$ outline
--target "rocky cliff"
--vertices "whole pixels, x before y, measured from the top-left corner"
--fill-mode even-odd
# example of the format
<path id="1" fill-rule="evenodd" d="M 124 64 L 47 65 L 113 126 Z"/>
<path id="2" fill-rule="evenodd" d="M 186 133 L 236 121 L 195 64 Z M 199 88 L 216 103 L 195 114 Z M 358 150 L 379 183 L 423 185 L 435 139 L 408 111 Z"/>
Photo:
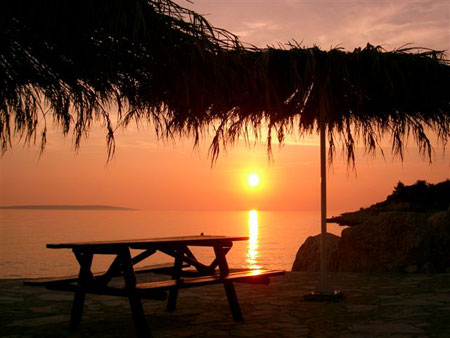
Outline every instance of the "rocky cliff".
<path id="1" fill-rule="evenodd" d="M 450 210 L 445 210 L 448 206 L 447 201 L 450 197 L 450 180 L 436 185 L 429 185 L 420 181 L 414 185 L 409 187 L 399 184 L 391 195 L 384 202 L 378 203 L 372 207 L 355 212 L 343 214 L 328 221 L 350 226 L 342 231 L 341 237 L 328 234 L 328 271 L 369 272 L 403 271 L 408 272 L 450 272 Z M 320 265 L 319 245 L 320 235 L 308 238 L 298 251 L 293 267 L 293 271 L 319 271 Z M 414 194 L 404 194 L 408 192 Z"/>

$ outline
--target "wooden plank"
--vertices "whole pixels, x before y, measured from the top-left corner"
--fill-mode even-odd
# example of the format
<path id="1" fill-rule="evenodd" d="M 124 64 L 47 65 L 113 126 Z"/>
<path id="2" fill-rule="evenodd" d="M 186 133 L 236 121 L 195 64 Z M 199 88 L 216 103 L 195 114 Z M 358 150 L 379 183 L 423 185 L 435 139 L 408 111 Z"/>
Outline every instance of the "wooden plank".
<path id="1" fill-rule="evenodd" d="M 234 321 L 237 322 L 243 321 L 243 317 L 239 302 L 236 293 L 234 286 L 231 280 L 224 280 L 223 283 L 225 291 L 229 305 L 232 315 Z"/>
<path id="2" fill-rule="evenodd" d="M 270 277 L 276 276 L 284 274 L 284 271 L 269 270 L 265 270 L 263 272 L 256 274 L 250 271 L 231 272 L 228 276 L 221 278 L 219 274 L 192 278 L 185 278 L 178 280 L 167 280 L 142 283 L 137 283 L 136 288 L 140 295 L 146 295 L 145 291 L 169 290 L 176 287 L 181 288 L 187 288 L 206 285 L 222 283 L 226 279 L 236 282 L 252 283 L 257 284 L 263 283 Z M 124 288 L 98 286 L 92 285 L 85 288 L 86 293 L 90 293 L 103 295 L 122 296 L 128 297 L 128 294 Z M 75 291 L 80 287 L 74 283 L 61 283 L 59 284 L 50 284 L 46 286 L 48 289 L 64 291 Z M 156 299 L 162 299 L 160 295 L 156 294 Z"/>
<path id="3" fill-rule="evenodd" d="M 227 276 L 221 277 L 220 274 L 190 278 L 186 278 L 181 280 L 180 287 L 188 287 L 192 284 L 199 285 L 203 285 L 222 282 L 224 280 L 230 280 L 238 282 L 260 283 L 260 279 L 264 279 L 285 274 L 285 272 L 281 270 L 268 270 L 263 269 L 259 270 L 246 270 L 242 271 L 230 272 Z"/>
<path id="4" fill-rule="evenodd" d="M 78 278 L 78 285 L 81 287 L 75 291 L 74 300 L 72 306 L 70 322 L 69 327 L 71 329 L 77 329 L 81 321 L 84 303 L 86 293 L 82 286 L 86 285 L 92 281 L 94 277 L 91 271 L 91 267 L 93 259 L 93 255 L 89 253 L 81 252 L 74 250 L 74 253 L 78 261 L 80 266 L 80 270 Z"/>
<path id="5" fill-rule="evenodd" d="M 84 288 L 85 293 L 101 295 L 114 296 L 129 297 L 129 293 L 125 287 L 96 286 L 88 286 Z M 165 290 L 157 289 L 137 289 L 137 292 L 140 297 L 144 299 L 161 300 L 167 300 L 167 293 Z M 75 283 L 67 283 L 63 284 L 52 284 L 45 287 L 50 290 L 75 292 L 80 289 L 80 286 Z"/>
<path id="6" fill-rule="evenodd" d="M 220 279 L 222 279 L 229 306 L 232 313 L 233 320 L 236 322 L 243 320 L 242 312 L 240 306 L 232 280 L 233 279 L 229 279 L 223 278 L 229 275 L 229 269 L 228 264 L 226 260 L 226 254 L 228 251 L 225 247 L 214 246 L 215 256 L 216 254 L 216 260 L 219 267 L 220 275 Z"/>
<path id="7" fill-rule="evenodd" d="M 152 255 L 156 252 L 156 250 L 150 249 L 142 252 L 133 257 L 132 258 L 132 262 L 133 266 L 138 263 Z"/>
<path id="8" fill-rule="evenodd" d="M 246 270 L 244 271 L 230 272 L 228 276 L 221 278 L 219 274 L 192 278 L 186 278 L 178 280 L 167 280 L 136 284 L 135 295 L 143 299 L 159 300 L 163 300 L 167 299 L 167 291 L 176 288 L 188 288 L 222 283 L 226 280 L 230 281 L 257 284 L 269 284 L 269 277 L 282 275 L 286 272 L 277 270 Z M 68 282 L 64 283 L 52 283 L 45 285 L 48 290 L 69 291 L 76 292 L 83 288 L 84 293 L 92 294 L 127 297 L 131 297 L 129 291 L 124 287 L 115 287 L 96 285 L 95 284 L 82 287 L 75 282 Z"/>
<path id="9" fill-rule="evenodd" d="M 78 275 L 72 275 L 68 276 L 56 277 L 40 278 L 27 280 L 23 281 L 23 285 L 30 286 L 45 286 L 49 284 L 53 284 L 66 283 L 74 282 L 78 280 Z M 142 274 L 151 272 L 161 274 L 171 274 L 173 269 L 173 263 L 160 263 L 162 264 L 146 265 L 148 266 L 136 267 L 134 268 L 135 274 Z M 93 273 L 93 277 L 100 277 L 106 273 L 106 271 L 99 272 Z M 189 267 L 189 264 L 184 264 L 183 267 Z M 120 276 L 120 274 L 115 274 L 114 277 Z"/>
<path id="10" fill-rule="evenodd" d="M 183 262 L 183 257 L 185 253 L 183 249 L 179 249 L 175 250 L 175 258 L 174 267 L 172 275 L 172 280 L 179 280 L 181 274 Z M 178 288 L 172 288 L 169 292 L 169 296 L 166 309 L 168 310 L 166 311 L 172 312 L 176 309 L 176 305 L 178 294 Z"/>
<path id="11" fill-rule="evenodd" d="M 219 274 L 206 276 L 187 278 L 183 278 L 179 280 L 169 280 L 144 283 L 138 283 L 136 286 L 137 289 L 158 289 L 167 290 L 175 287 L 180 288 L 187 288 L 205 285 L 221 283 L 225 281 L 230 281 L 259 284 L 267 282 L 269 277 L 284 275 L 286 272 L 279 270 L 244 270 L 246 271 L 230 272 L 227 276 L 221 277 Z"/>
<path id="12" fill-rule="evenodd" d="M 231 272 L 224 278 L 232 278 L 235 282 L 252 283 L 262 283 L 263 277 L 270 277 L 284 275 L 286 271 L 276 270 L 245 270 L 243 271 Z M 47 278 L 23 281 L 24 285 L 33 286 L 45 286 L 52 287 L 52 289 L 60 289 L 57 284 L 66 284 L 77 281 L 78 277 L 76 276 L 71 276 L 67 278 Z M 181 279 L 182 283 L 185 285 L 196 282 L 202 283 L 210 282 L 218 280 L 220 283 L 220 275 L 216 274 L 200 275 L 195 271 L 183 271 L 182 274 L 186 273 L 187 275 L 196 276 Z M 172 263 L 168 263 L 136 268 L 134 269 L 136 274 L 148 272 L 163 271 L 167 271 L 172 269 Z M 170 281 L 154 282 L 150 283 L 162 283 L 161 286 L 168 287 L 172 287 L 176 285 Z M 167 285 L 164 283 L 171 282 Z"/>
<path id="13" fill-rule="evenodd" d="M 268 278 L 285 274 L 285 271 L 275 270 L 244 270 L 246 271 L 230 272 L 228 276 L 221 278 L 219 274 L 189 278 L 183 278 L 179 280 L 167 280 L 142 283 L 136 283 L 136 290 L 168 290 L 175 287 L 182 288 L 186 288 L 205 285 L 221 283 L 225 280 L 231 280 L 235 282 L 252 283 L 259 284 L 265 282 Z M 92 285 L 85 288 L 87 293 L 122 296 L 127 296 L 124 288 L 103 287 Z M 47 289 L 66 291 L 75 291 L 79 287 L 74 283 L 56 283 L 47 285 L 46 284 Z"/>
<path id="14" fill-rule="evenodd" d="M 141 248 L 142 247 L 149 248 L 153 245 L 174 245 L 209 246 L 226 242 L 241 241 L 249 240 L 249 236 L 245 237 L 239 236 L 235 237 L 231 236 L 218 236 L 202 235 L 200 236 L 193 236 L 171 237 L 158 238 L 136 239 L 105 241 L 80 242 L 62 243 L 51 243 L 46 245 L 46 247 L 55 249 L 62 248 L 67 248 L 86 247 L 93 250 L 104 247 L 112 249 L 119 249 L 122 247 Z"/>
<path id="15" fill-rule="evenodd" d="M 145 315 L 142 304 L 140 295 L 136 290 L 136 285 L 137 283 L 133 267 L 132 256 L 131 258 L 130 250 L 126 247 L 119 255 L 121 262 L 125 284 L 125 288 L 128 294 L 128 297 L 133 320 L 136 331 L 137 337 L 143 338 L 150 337 L 150 332 L 147 325 Z"/>
<path id="16" fill-rule="evenodd" d="M 172 288 L 177 287 L 177 284 L 179 284 L 179 281 L 175 280 L 165 280 L 163 281 L 157 281 L 153 282 L 141 283 L 136 284 L 136 289 L 139 290 L 148 290 L 152 289 L 157 290 L 168 290 Z"/>

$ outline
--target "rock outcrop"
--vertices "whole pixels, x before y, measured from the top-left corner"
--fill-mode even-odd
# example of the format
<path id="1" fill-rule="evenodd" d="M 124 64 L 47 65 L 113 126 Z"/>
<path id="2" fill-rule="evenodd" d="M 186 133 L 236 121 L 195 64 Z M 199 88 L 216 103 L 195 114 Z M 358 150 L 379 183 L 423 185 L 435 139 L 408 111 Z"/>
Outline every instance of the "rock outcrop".
<path id="1" fill-rule="evenodd" d="M 320 239 L 321 235 L 317 235 L 308 237 L 297 252 L 295 260 L 292 267 L 292 271 L 307 271 L 309 272 L 320 271 Z M 339 241 L 341 237 L 328 233 L 327 234 L 327 262 L 328 262 L 327 266 L 329 271 L 336 271 L 336 255 Z"/>
<path id="2" fill-rule="evenodd" d="M 445 212 L 437 213 L 433 215 L 427 219 L 432 232 L 432 235 L 429 241 L 430 253 L 430 261 L 432 264 L 431 268 L 437 271 L 441 271 L 450 272 L 450 209 Z"/>
<path id="3" fill-rule="evenodd" d="M 399 184 L 392 195 L 385 201 L 357 212 L 347 213 L 329 220 L 340 224 L 350 226 L 342 231 L 341 237 L 328 234 L 328 271 L 357 272 L 391 272 L 395 271 L 414 272 L 450 272 L 450 208 L 448 211 L 445 203 L 438 203 L 436 196 L 423 189 L 424 181 L 420 181 L 415 185 L 407 187 Z M 320 271 L 320 235 L 308 238 L 298 251 L 293 267 L 293 271 Z M 440 197 L 444 196 L 448 199 L 450 195 L 450 180 L 436 185 L 425 185 L 434 189 Z M 424 193 L 427 197 L 426 204 L 431 208 L 425 208 L 417 202 L 423 197 L 417 197 L 417 192 Z M 414 191 L 413 197 L 405 193 L 405 191 Z"/>
<path id="4" fill-rule="evenodd" d="M 427 262 L 427 250 L 429 239 L 425 215 L 413 213 L 391 212 L 385 212 L 368 219 L 360 225 L 343 230 L 338 246 L 337 255 L 337 271 L 360 272 L 375 272 L 396 271 L 408 269 L 412 272 L 418 269 Z"/>

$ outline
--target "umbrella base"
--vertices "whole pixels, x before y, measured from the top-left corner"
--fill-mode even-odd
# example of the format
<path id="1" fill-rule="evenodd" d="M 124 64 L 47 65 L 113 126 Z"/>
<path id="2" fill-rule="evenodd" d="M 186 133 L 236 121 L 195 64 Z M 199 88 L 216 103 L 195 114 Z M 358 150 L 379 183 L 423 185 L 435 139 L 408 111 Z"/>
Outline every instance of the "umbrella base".
<path id="1" fill-rule="evenodd" d="M 318 292 L 312 291 L 304 296 L 304 300 L 306 301 L 317 302 L 336 302 L 340 301 L 344 299 L 344 297 L 343 293 L 339 290 L 334 290 L 334 291 L 327 293 Z"/>

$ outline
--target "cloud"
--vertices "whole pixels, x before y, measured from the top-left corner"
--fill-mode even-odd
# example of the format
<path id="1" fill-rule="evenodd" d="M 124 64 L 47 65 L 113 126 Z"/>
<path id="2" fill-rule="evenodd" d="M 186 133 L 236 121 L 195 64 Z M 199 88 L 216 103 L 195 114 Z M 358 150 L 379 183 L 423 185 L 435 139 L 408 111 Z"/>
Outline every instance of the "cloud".
<path id="1" fill-rule="evenodd" d="M 247 39 L 255 39 L 257 36 L 269 34 L 274 34 L 274 32 L 280 29 L 280 25 L 270 21 L 243 21 L 242 24 L 242 29 L 237 31 L 233 33 L 245 41 Z"/>
<path id="2" fill-rule="evenodd" d="M 213 25 L 225 28 L 241 37 L 243 41 L 262 47 L 295 40 L 301 42 L 307 46 L 318 45 L 325 49 L 339 45 L 348 50 L 365 45 L 369 42 L 373 44 L 386 46 L 387 49 L 401 46 L 408 43 L 412 43 L 417 46 L 423 46 L 436 49 L 450 49 L 449 31 L 450 27 L 450 3 L 446 1 L 329 1 L 317 0 L 313 1 L 295 0 L 273 1 L 262 0 L 246 1 L 231 1 L 223 2 L 200 0 L 195 0 L 195 9 L 202 13 L 210 13 L 208 18 Z"/>
<path id="3" fill-rule="evenodd" d="M 358 45 L 364 45 L 366 41 L 378 45 L 382 45 L 388 49 L 397 48 L 407 44 L 411 44 L 415 46 L 439 49 L 449 49 L 449 36 L 448 31 L 450 20 L 449 18 L 450 4 L 441 2 L 436 3 L 426 2 L 400 2 L 391 4 L 379 3 L 361 6 L 356 6 L 353 10 L 345 14 L 353 14 L 353 19 L 348 18 L 334 31 L 327 36 L 332 39 L 343 38 L 343 44 L 355 47 Z M 358 14 L 354 11 L 357 10 Z"/>

